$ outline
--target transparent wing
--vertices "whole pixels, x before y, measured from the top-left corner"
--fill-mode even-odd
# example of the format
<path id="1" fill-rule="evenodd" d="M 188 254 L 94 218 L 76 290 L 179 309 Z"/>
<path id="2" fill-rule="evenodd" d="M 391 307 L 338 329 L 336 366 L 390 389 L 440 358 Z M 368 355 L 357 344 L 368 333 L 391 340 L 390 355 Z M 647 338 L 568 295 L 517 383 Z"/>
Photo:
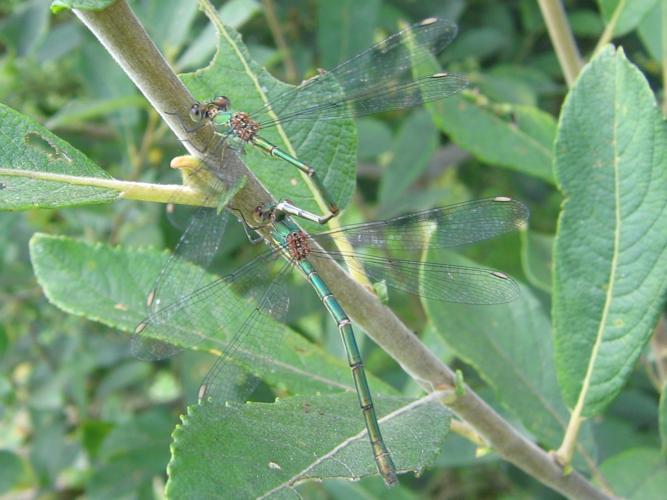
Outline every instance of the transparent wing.
<path id="1" fill-rule="evenodd" d="M 147 296 L 146 306 L 148 318 L 137 327 L 131 341 L 131 348 L 134 355 L 141 359 L 162 359 L 173 355 L 180 350 L 179 346 L 152 338 L 151 329 L 145 330 L 147 319 L 156 326 L 168 323 L 178 309 L 174 304 L 184 304 L 201 287 L 206 275 L 204 271 L 218 252 L 228 220 L 228 215 L 212 209 L 202 207 L 197 209 L 174 251 L 160 271 L 153 287 Z"/>
<path id="2" fill-rule="evenodd" d="M 438 73 L 406 82 L 398 82 L 354 95 L 345 95 L 339 90 L 333 89 L 326 95 L 333 96 L 338 96 L 325 99 L 318 95 L 320 102 L 314 103 L 315 98 L 308 100 L 310 96 L 301 94 L 292 96 L 294 101 L 284 106 L 284 110 L 279 115 L 276 111 L 277 118 L 269 117 L 265 118 L 258 124 L 263 128 L 295 120 L 337 120 L 343 118 L 358 117 L 376 113 L 409 108 L 428 102 L 445 98 L 459 92 L 468 86 L 468 82 L 463 75 L 452 73 Z M 303 109 L 302 105 L 311 103 L 309 107 Z M 332 87 L 334 82 L 329 82 Z"/>
<path id="3" fill-rule="evenodd" d="M 469 244 L 491 238 L 522 227 L 528 220 L 529 210 L 523 203 L 507 198 L 499 197 L 472 201 L 454 205 L 422 211 L 381 221 L 351 225 L 312 236 L 321 246 L 334 252 L 338 249 L 332 244 L 332 237 L 339 235 L 344 236 L 354 248 L 364 247 L 381 248 L 387 250 L 423 250 L 427 243 L 430 248 L 447 248 Z"/>
<path id="4" fill-rule="evenodd" d="M 200 288 L 188 294 L 177 294 L 174 300 L 163 304 L 148 313 L 147 317 L 137 326 L 132 341 L 132 350 L 135 355 L 143 359 L 160 359 L 187 347 L 192 348 L 204 341 L 209 341 L 209 347 L 222 350 L 226 348 L 226 339 L 232 338 L 233 334 L 241 329 L 243 323 L 254 311 L 252 290 L 264 283 L 270 275 L 271 265 L 275 260 L 276 254 L 273 250 L 252 261 L 233 273 L 216 279 L 207 274 L 203 270 L 185 264 L 185 270 L 189 269 L 192 273 L 202 273 L 204 277 Z M 185 263 L 179 262 L 179 267 Z"/>
<path id="5" fill-rule="evenodd" d="M 527 222 L 529 214 L 527 207 L 521 203 L 507 198 L 494 198 L 469 202 L 419 212 L 382 221 L 352 225 L 311 236 L 324 249 L 323 253 L 313 244 L 312 259 L 318 259 L 328 255 L 352 271 L 364 272 L 373 281 L 384 281 L 388 286 L 406 292 L 442 301 L 471 304 L 497 304 L 513 300 L 518 294 L 518 286 L 509 276 L 497 271 L 429 261 L 424 263 L 422 257 L 426 249 L 440 249 L 459 246 L 487 239 L 518 228 Z M 332 239 L 337 236 L 344 236 L 353 249 L 342 254 Z M 405 258 L 406 253 L 417 256 L 413 259 Z"/>
<path id="6" fill-rule="evenodd" d="M 219 213 L 216 209 L 200 207 L 192 218 L 188 227 L 181 237 L 173 253 L 159 274 L 147 305 L 150 313 L 158 313 L 161 308 L 182 298 L 189 295 L 200 287 L 202 276 L 201 274 L 194 280 L 191 268 L 186 265 L 176 265 L 184 261 L 206 270 L 219 250 L 229 217 L 226 212 Z"/>
<path id="7" fill-rule="evenodd" d="M 260 379 L 253 374 L 263 371 L 274 363 L 276 347 L 281 341 L 285 328 L 281 323 L 285 316 L 289 305 L 288 295 L 283 284 L 283 277 L 290 268 L 290 263 L 286 262 L 268 286 L 253 290 L 246 296 L 243 309 L 236 318 L 236 331 L 203 381 L 199 391 L 199 402 L 215 408 L 229 401 L 245 401 L 255 388 Z"/>
<path id="8" fill-rule="evenodd" d="M 347 268 L 364 273 L 374 282 L 384 281 L 386 285 L 400 291 L 436 300 L 455 303 L 484 305 L 505 303 L 514 300 L 519 292 L 518 286 L 512 278 L 500 272 L 487 269 L 461 266 L 443 263 L 423 262 L 416 260 L 383 258 L 359 253 L 350 254 L 330 253 L 331 257 Z M 322 254 L 315 252 L 311 255 L 313 259 L 322 258 Z"/>
<path id="9" fill-rule="evenodd" d="M 275 113 L 281 122 L 298 119 L 334 119 L 352 115 L 357 116 L 411 106 L 448 96 L 466 87 L 468 83 L 462 75 L 443 73 L 414 80 L 413 69 L 438 54 L 450 43 L 457 33 L 456 25 L 446 20 L 438 18 L 430 18 L 402 30 L 329 71 L 325 72 L 273 98 L 270 103 L 252 114 L 253 119 L 265 127 L 275 122 L 269 112 Z"/>

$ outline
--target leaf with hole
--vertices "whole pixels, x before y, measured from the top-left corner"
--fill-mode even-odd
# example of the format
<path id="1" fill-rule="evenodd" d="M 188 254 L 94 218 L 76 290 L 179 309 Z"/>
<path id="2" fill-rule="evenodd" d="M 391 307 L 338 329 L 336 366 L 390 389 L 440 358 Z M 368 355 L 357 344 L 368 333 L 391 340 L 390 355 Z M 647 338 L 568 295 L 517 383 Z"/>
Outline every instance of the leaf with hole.
<path id="1" fill-rule="evenodd" d="M 7 107 L 0 104 L 0 186 L 0 209 L 9 210 L 23 210 L 31 208 L 52 208 L 113 201 L 118 198 L 118 191 L 99 186 L 105 181 L 114 181 L 110 176 L 82 153 L 31 119 Z"/>

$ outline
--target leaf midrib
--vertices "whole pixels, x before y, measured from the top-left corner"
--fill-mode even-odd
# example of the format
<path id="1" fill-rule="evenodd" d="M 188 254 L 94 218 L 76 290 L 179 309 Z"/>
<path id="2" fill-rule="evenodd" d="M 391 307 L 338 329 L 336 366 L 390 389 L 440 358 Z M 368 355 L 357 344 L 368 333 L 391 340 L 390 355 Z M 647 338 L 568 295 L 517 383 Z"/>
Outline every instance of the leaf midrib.
<path id="1" fill-rule="evenodd" d="M 311 371 L 305 370 L 287 362 L 278 359 L 260 355 L 255 352 L 239 349 L 239 351 L 249 358 L 259 360 L 269 366 L 273 366 L 282 370 L 320 382 L 330 387 L 342 389 L 349 392 L 355 389 L 352 386 Z M 81 275 L 72 272 L 67 268 L 59 272 L 66 273 L 74 279 L 75 278 L 96 296 L 101 297 L 109 304 L 116 304 L 115 300 L 96 284 L 96 282 L 87 280 L 81 281 Z M 49 300 L 53 303 L 57 303 L 60 308 L 72 314 L 81 315 L 89 319 L 108 325 L 109 323 L 101 314 L 87 314 L 71 308 L 64 303 L 47 293 Z M 202 341 L 210 342 L 223 348 L 227 346 L 228 342 L 217 338 L 201 335 Z M 136 308 L 129 305 L 126 312 L 138 318 L 143 317 L 143 312 L 138 312 Z M 220 352 L 211 347 L 205 351 L 221 356 Z M 115 328 L 123 329 L 123 324 L 111 324 Z M 195 350 L 201 350 L 194 346 L 191 347 Z M 190 348 L 185 346 L 179 346 L 177 347 Z M 284 328 L 289 328 L 283 325 Z"/>
<path id="2" fill-rule="evenodd" d="M 607 322 L 609 317 L 615 286 L 619 255 L 621 226 L 620 205 L 619 164 L 620 156 L 618 150 L 618 141 L 617 132 L 618 128 L 617 91 L 619 74 L 618 69 L 618 64 L 614 64 L 614 79 L 613 96 L 614 104 L 612 111 L 613 115 L 612 126 L 613 139 L 612 140 L 614 157 L 613 162 L 614 188 L 614 212 L 615 218 L 614 235 L 608 283 L 604 304 L 595 340 L 580 393 L 573 415 L 579 416 L 584 409 L 595 367 L 606 329 Z"/>
<path id="3" fill-rule="evenodd" d="M 356 434 L 350 436 L 341 442 L 324 455 L 320 456 L 305 468 L 295 474 L 290 478 L 257 498 L 262 499 L 267 498 L 285 488 L 290 488 L 301 480 L 308 478 L 307 473 L 327 460 L 335 456 L 340 451 L 344 449 L 351 444 L 364 438 L 367 433 L 365 428 Z M 437 392 L 433 392 L 419 399 L 399 408 L 377 420 L 379 424 L 386 424 L 387 422 L 399 417 L 404 413 L 442 397 L 442 393 Z"/>

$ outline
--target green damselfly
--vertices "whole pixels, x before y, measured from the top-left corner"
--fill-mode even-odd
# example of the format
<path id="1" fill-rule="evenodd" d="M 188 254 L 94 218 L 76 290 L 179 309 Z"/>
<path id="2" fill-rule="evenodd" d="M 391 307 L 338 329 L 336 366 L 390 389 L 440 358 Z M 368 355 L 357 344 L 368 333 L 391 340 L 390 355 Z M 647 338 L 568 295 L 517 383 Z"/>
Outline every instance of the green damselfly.
<path id="1" fill-rule="evenodd" d="M 206 102 L 195 102 L 190 111 L 190 118 L 201 125 L 214 124 L 218 133 L 213 149 L 221 151 L 227 146 L 249 144 L 296 167 L 310 177 L 315 187 L 327 205 L 330 213 L 326 216 L 313 216 L 314 222 L 325 223 L 339 212 L 339 208 L 308 159 L 299 159 L 260 136 L 261 130 L 295 121 L 336 120 L 410 107 L 451 96 L 465 88 L 469 84 L 463 75 L 445 72 L 416 76 L 415 71 L 432 60 L 453 40 L 457 32 L 456 25 L 444 19 L 432 17 L 415 24 L 387 38 L 329 71 L 321 70 L 318 75 L 274 97 L 262 107 L 253 112 L 233 110 L 229 97 L 221 96 Z"/>
<path id="2" fill-rule="evenodd" d="M 499 197 L 428 210 L 377 222 L 357 224 L 313 235 L 303 232 L 289 216 L 271 207 L 267 209 L 258 208 L 257 216 L 272 229 L 268 242 L 272 248 L 233 273 L 206 283 L 192 279 L 191 265 L 177 265 L 184 261 L 206 268 L 221 245 L 228 214 L 221 215 L 214 209 L 199 209 L 149 294 L 147 318 L 138 325 L 133 338 L 133 350 L 138 357 L 145 359 L 160 359 L 210 338 L 220 331 L 230 332 L 219 357 L 202 384 L 199 396 L 200 403 L 209 405 L 224 418 L 224 401 L 245 400 L 253 391 L 259 379 L 239 370 L 239 366 L 252 373 L 267 373 L 279 364 L 274 358 L 284 328 L 279 324 L 287 312 L 288 296 L 283 286 L 283 279 L 295 266 L 312 286 L 337 325 L 343 340 L 378 471 L 388 485 L 396 482 L 396 472 L 390 453 L 383 440 L 362 362 L 349 318 L 316 269 L 323 260 L 333 259 L 350 271 L 364 272 L 373 282 L 383 280 L 388 287 L 438 300 L 471 304 L 493 304 L 511 301 L 518 293 L 517 284 L 507 275 L 496 271 L 421 260 L 425 249 L 440 249 L 459 246 L 487 239 L 523 226 L 528 218 L 528 210 L 522 203 L 503 197 Z M 352 250 L 340 253 L 333 240 L 341 235 L 350 243 Z"/>

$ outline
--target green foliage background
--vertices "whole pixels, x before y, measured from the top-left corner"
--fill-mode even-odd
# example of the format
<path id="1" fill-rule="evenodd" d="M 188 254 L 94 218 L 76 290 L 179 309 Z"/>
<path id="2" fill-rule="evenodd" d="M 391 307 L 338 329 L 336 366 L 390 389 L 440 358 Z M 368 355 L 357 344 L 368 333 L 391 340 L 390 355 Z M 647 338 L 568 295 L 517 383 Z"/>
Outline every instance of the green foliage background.
<path id="1" fill-rule="evenodd" d="M 460 35 L 437 62 L 447 69 L 467 74 L 474 90 L 423 108 L 364 118 L 351 122 L 318 131 L 322 139 L 335 132 L 340 140 L 328 151 L 311 146 L 327 170 L 333 190 L 346 207 L 341 222 L 352 223 L 475 198 L 503 195 L 526 201 L 531 210 L 530 230 L 475 246 L 451 259 L 504 270 L 522 283 L 522 296 L 510 305 L 486 307 L 435 304 L 391 293 L 390 305 L 442 360 L 463 371 L 467 382 L 493 406 L 546 449 L 557 448 L 580 392 L 595 331 L 611 332 L 599 346 L 607 365 L 596 366 L 582 414 L 595 417 L 583 426 L 575 467 L 621 495 L 657 499 L 667 486 L 665 462 L 665 335 L 661 317 L 665 291 L 665 134 L 663 118 L 653 99 L 663 95 L 660 1 L 630 1 L 618 17 L 614 35 L 625 52 L 603 49 L 569 94 L 537 4 L 532 1 L 453 0 L 289 1 L 231 0 L 219 6 L 223 22 L 239 30 L 251 58 L 279 80 L 294 84 L 351 56 L 409 22 L 436 15 L 457 21 Z M 0 189 L 0 206 L 16 210 L 36 205 L 60 208 L 0 213 L 0 494 L 31 493 L 38 497 L 149 498 L 162 496 L 173 431 L 215 356 L 190 350 L 166 362 L 148 363 L 131 358 L 127 334 L 143 312 L 118 308 L 118 304 L 141 304 L 144 293 L 128 286 L 131 278 L 147 288 L 166 255 L 154 249 L 173 248 L 183 228 L 155 204 L 127 201 L 82 206 L 112 200 L 108 192 L 71 187 L 56 199 L 50 186 L 34 182 L 31 203 L 16 203 Z M 78 2 L 57 2 L 63 9 L 54 17 L 48 0 L 0 1 L 0 100 L 4 106 L 0 169 L 21 157 L 36 171 L 57 140 L 65 140 L 92 159 L 75 158 L 81 175 L 158 183 L 179 182 L 167 163 L 184 150 L 109 55 L 66 8 Z M 550 497 L 556 494 L 492 453 L 476 459 L 474 444 L 451 432 L 442 445 L 434 429 L 428 442 L 428 469 L 417 478 L 406 474 L 391 495 L 406 497 Z M 284 397 L 276 407 L 254 403 L 232 410 L 237 427 L 198 432 L 197 408 L 174 436 L 175 448 L 206 449 L 256 417 L 238 448 L 249 463 L 268 461 L 262 453 L 252 454 L 270 419 L 290 441 L 300 433 L 289 417 L 303 402 L 291 394 L 328 392 L 310 381 L 285 380 L 274 374 L 254 397 L 261 403 Z M 144 0 L 130 3 L 156 43 L 179 74 L 206 67 L 213 56 L 218 38 L 194 0 Z M 314 295 L 296 281 L 292 285 L 300 299 L 292 302 L 287 324 L 294 335 L 294 352 L 314 357 L 331 379 L 346 377 L 338 332 Z M 619 2 L 571 1 L 564 3 L 579 49 L 589 58 Z M 375 390 L 415 397 L 419 390 L 396 363 L 364 336 L 358 335 Z M 246 161 L 273 193 L 316 206 L 304 186 L 286 181 L 288 167 L 249 151 Z M 331 480 L 299 487 L 305 497 L 387 496 L 380 478 L 370 477 L 355 483 Z M 257 99 L 241 79 L 219 83 L 215 72 L 184 78 L 198 99 L 225 92 L 241 103 Z M 220 273 L 240 267 L 254 251 L 239 225 L 229 224 L 223 253 L 215 263 Z M 23 146 L 12 139 L 32 128 L 22 113 L 54 132 L 54 144 L 32 144 L 43 151 L 26 160 Z M 620 290 L 610 296 L 596 259 L 615 262 Z M 197 491 L 197 474 L 169 486 L 176 499 Z M 171 469 L 198 471 L 197 456 L 183 454 L 172 460 Z M 207 477 L 238 466 L 237 479 L 250 467 L 207 460 Z M 327 411 L 341 402 L 324 395 L 314 403 Z M 288 134 L 298 149 L 305 133 L 296 125 Z M 428 419 L 407 424 L 430 430 Z M 264 85 L 281 85 L 262 73 Z M 0 187 L 14 180 L 0 175 Z M 219 77 L 235 70 L 228 64 Z"/>

